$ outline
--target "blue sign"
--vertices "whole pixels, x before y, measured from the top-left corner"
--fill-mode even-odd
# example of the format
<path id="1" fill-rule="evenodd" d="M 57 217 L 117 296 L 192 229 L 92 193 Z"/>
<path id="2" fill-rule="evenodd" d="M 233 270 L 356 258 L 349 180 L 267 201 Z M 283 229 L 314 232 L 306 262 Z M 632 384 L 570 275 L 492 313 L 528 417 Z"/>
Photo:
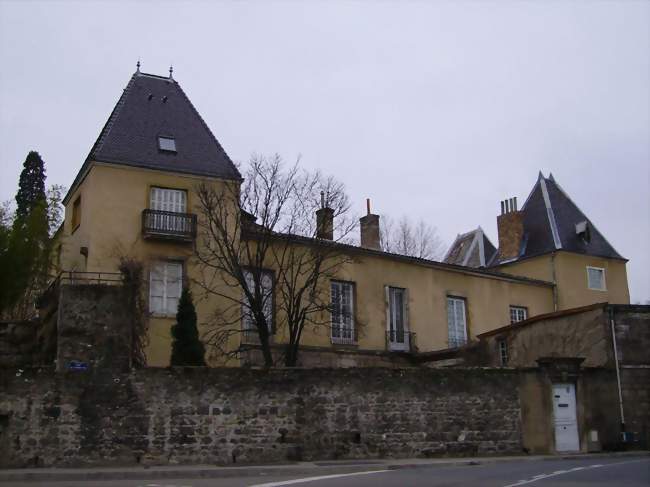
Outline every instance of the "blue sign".
<path id="1" fill-rule="evenodd" d="M 69 362 L 67 367 L 69 370 L 78 371 L 84 371 L 88 370 L 88 364 L 84 362 L 74 360 Z"/>

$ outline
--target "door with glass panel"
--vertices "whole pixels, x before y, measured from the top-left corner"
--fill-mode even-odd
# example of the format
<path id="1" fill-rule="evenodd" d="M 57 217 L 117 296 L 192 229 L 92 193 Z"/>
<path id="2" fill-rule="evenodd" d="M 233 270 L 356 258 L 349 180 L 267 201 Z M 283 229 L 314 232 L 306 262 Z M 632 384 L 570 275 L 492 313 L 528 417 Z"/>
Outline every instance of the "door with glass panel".
<path id="1" fill-rule="evenodd" d="M 448 344 L 449 348 L 461 347 L 467 343 L 467 335 L 466 316 L 465 299 L 454 297 L 447 297 L 447 304 L 448 326 Z"/>
<path id="2" fill-rule="evenodd" d="M 173 189 L 155 187 L 151 189 L 150 200 L 150 209 L 156 211 L 152 216 L 153 220 L 152 222 L 155 229 L 162 232 L 175 232 L 182 233 L 192 231 L 189 227 L 190 220 L 185 217 L 187 196 L 186 191 Z"/>

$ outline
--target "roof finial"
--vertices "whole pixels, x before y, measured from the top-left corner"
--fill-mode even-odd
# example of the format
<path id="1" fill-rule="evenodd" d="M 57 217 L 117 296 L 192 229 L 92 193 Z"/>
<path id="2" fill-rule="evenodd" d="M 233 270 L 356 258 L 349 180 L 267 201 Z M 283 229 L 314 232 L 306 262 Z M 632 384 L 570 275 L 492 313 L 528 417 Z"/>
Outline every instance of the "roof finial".
<path id="1" fill-rule="evenodd" d="M 172 79 L 173 79 L 172 72 L 173 74 L 173 67 L 174 66 L 170 65 L 169 72 L 169 78 Z"/>
<path id="2" fill-rule="evenodd" d="M 141 64 L 140 59 L 139 57 L 136 65 L 137 69 L 136 68 L 136 73 L 140 73 L 140 68 Z"/>

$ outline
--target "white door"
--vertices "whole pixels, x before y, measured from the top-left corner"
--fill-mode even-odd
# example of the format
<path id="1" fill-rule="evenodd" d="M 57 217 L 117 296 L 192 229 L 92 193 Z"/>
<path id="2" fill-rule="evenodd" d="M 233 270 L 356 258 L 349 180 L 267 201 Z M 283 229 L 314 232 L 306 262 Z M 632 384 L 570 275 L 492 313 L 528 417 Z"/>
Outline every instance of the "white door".
<path id="1" fill-rule="evenodd" d="M 554 418 L 556 451 L 561 452 L 574 452 L 580 450 L 577 422 L 576 407 L 575 388 L 574 384 L 564 383 L 566 384 L 553 384 L 553 406 Z"/>

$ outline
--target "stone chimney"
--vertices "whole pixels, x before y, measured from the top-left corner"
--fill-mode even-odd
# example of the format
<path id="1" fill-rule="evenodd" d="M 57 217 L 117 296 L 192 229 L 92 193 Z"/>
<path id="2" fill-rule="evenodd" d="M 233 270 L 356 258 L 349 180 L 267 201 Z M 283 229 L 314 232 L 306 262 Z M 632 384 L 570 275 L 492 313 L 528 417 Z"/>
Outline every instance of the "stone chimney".
<path id="1" fill-rule="evenodd" d="M 321 208 L 316 211 L 317 225 L 316 237 L 320 239 L 333 240 L 333 224 L 334 210 L 325 205 L 325 196 L 323 191 L 321 191 Z"/>
<path id="2" fill-rule="evenodd" d="M 370 209 L 370 200 L 367 198 L 367 213 L 364 217 L 360 218 L 360 226 L 361 246 L 368 249 L 381 250 L 380 239 L 379 215 L 371 214 Z"/>
<path id="3" fill-rule="evenodd" d="M 500 261 L 512 259 L 519 257 L 523 235 L 523 212 L 518 210 L 517 205 L 517 197 L 501 201 L 501 213 L 497 218 L 499 248 L 498 252 Z"/>

